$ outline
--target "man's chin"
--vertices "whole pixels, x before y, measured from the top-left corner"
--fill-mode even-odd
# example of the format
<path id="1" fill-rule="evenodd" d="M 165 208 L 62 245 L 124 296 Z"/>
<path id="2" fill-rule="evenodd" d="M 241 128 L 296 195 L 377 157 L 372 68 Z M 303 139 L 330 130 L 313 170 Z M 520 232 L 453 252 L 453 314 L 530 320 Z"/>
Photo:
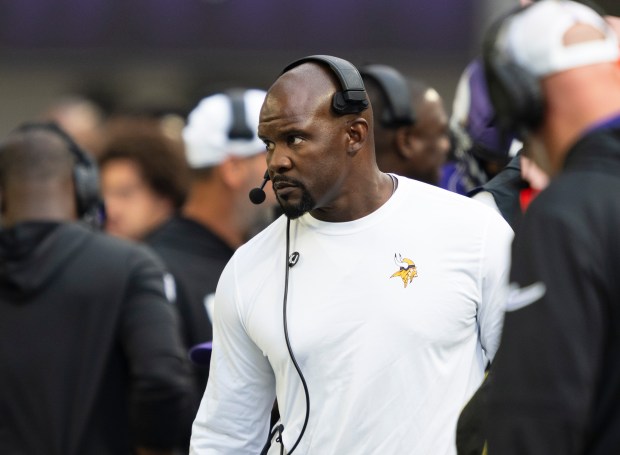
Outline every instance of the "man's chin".
<path id="1" fill-rule="evenodd" d="M 304 203 L 303 199 L 300 203 L 294 204 L 282 199 L 283 198 L 278 198 L 278 202 L 285 216 L 286 216 L 290 219 L 296 219 L 302 216 L 306 213 L 310 211 L 313 204 Z"/>
<path id="2" fill-rule="evenodd" d="M 316 205 L 313 199 L 307 192 L 303 191 L 300 197 L 295 197 L 291 194 L 285 195 L 284 196 L 276 194 L 278 202 L 284 214 L 290 219 L 297 219 L 313 209 Z"/>
<path id="3" fill-rule="evenodd" d="M 303 210 L 299 207 L 280 203 L 280 206 L 284 215 L 288 217 L 290 219 L 296 219 L 300 217 L 305 214 L 308 210 Z"/>

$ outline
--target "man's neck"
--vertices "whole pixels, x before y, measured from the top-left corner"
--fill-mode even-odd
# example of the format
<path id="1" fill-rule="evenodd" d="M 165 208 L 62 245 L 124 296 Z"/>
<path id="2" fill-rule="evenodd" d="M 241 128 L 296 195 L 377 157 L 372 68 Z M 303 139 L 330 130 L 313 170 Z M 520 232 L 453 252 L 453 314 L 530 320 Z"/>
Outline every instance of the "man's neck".
<path id="1" fill-rule="evenodd" d="M 231 205 L 233 202 L 230 196 L 225 193 L 207 185 L 195 184 L 192 188 L 188 199 L 182 211 L 184 216 L 193 220 L 201 224 L 210 230 L 232 248 L 235 249 L 241 245 L 244 241 L 243 235 L 235 228 L 231 218 Z"/>
<path id="2" fill-rule="evenodd" d="M 598 124 L 608 120 L 620 113 L 620 71 L 614 70 L 609 66 L 601 66 L 600 68 L 584 69 L 583 73 L 576 70 L 562 79 L 558 78 L 554 81 L 553 85 L 549 84 L 549 91 L 546 121 L 543 130 L 543 135 L 546 147 L 555 168 L 560 169 L 567 153 L 577 140 Z"/>

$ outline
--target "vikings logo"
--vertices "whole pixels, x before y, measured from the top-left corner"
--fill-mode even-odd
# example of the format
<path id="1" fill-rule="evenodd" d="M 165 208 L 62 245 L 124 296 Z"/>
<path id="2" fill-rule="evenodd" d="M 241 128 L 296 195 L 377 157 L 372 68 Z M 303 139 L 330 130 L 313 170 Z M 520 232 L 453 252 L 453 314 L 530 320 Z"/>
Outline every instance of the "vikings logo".
<path id="1" fill-rule="evenodd" d="M 395 263 L 400 268 L 396 273 L 392 274 L 390 278 L 398 276 L 402 279 L 405 288 L 412 282 L 413 278 L 418 276 L 416 267 L 413 261 L 407 258 L 403 258 L 399 253 L 397 257 L 395 253 L 394 259 Z"/>

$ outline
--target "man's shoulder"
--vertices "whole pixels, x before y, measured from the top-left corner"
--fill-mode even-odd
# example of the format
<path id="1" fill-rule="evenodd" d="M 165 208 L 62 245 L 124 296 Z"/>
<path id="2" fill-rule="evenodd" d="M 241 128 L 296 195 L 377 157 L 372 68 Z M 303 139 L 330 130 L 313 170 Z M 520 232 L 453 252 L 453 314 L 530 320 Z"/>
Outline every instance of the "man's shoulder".
<path id="1" fill-rule="evenodd" d="M 167 260 L 184 260 L 194 257 L 206 259 L 224 260 L 230 258 L 233 252 L 232 248 L 205 226 L 191 219 L 178 215 L 169 220 L 146 237 L 144 241 L 150 247 Z"/>
<path id="2" fill-rule="evenodd" d="M 620 178 L 604 175 L 597 176 L 587 172 L 565 172 L 553 179 L 547 188 L 538 195 L 528 207 L 524 217 L 524 224 L 534 229 L 538 226 L 554 227 L 563 231 L 566 236 L 570 232 L 581 237 L 593 236 L 607 232 L 609 226 L 617 226 L 620 221 L 620 207 L 617 202 L 620 191 Z"/>
<path id="3" fill-rule="evenodd" d="M 593 208 L 607 199 L 617 201 L 617 195 L 620 190 L 620 178 L 615 178 L 602 175 L 597 175 L 590 172 L 571 171 L 558 174 L 549 184 L 532 202 L 528 208 L 528 212 L 542 214 L 554 215 L 575 213 L 582 209 Z"/>
<path id="4" fill-rule="evenodd" d="M 253 263 L 256 258 L 272 254 L 276 248 L 285 246 L 286 238 L 286 229 L 287 221 L 286 216 L 282 215 L 264 229 L 238 248 L 234 253 L 233 257 L 237 260 L 241 260 L 246 263 Z"/>
<path id="5" fill-rule="evenodd" d="M 426 213 L 428 214 L 428 219 L 438 223 L 441 219 L 457 220 L 458 224 L 471 223 L 478 225 L 487 222 L 507 224 L 498 211 L 477 200 L 445 189 L 409 179 L 398 178 L 403 180 L 403 187 L 407 193 L 406 198 L 410 201 L 406 204 L 412 209 L 412 215 L 418 219 Z M 415 212 L 417 207 L 421 212 Z"/>
<path id="6" fill-rule="evenodd" d="M 85 260 L 91 260 L 101 266 L 119 267 L 135 265 L 145 261 L 161 266 L 161 261 L 152 250 L 150 247 L 133 241 L 117 238 L 98 230 L 92 229 L 79 223 L 70 223 L 62 227 L 62 231 L 58 241 L 62 242 L 66 239 L 72 239 L 80 242 L 81 246 L 79 249 Z"/>

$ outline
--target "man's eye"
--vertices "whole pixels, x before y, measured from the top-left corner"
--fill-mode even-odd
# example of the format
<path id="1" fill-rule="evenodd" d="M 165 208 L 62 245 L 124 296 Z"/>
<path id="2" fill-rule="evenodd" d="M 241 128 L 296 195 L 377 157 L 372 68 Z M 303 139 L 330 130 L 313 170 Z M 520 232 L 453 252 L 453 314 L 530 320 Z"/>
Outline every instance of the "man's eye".
<path id="1" fill-rule="evenodd" d="M 295 146 L 300 145 L 303 141 L 303 139 L 301 137 L 297 136 L 290 136 L 288 139 L 288 143 L 291 145 Z"/>
<path id="2" fill-rule="evenodd" d="M 268 152 L 270 152 L 274 150 L 275 148 L 275 144 L 272 142 L 265 142 L 265 147 Z"/>

